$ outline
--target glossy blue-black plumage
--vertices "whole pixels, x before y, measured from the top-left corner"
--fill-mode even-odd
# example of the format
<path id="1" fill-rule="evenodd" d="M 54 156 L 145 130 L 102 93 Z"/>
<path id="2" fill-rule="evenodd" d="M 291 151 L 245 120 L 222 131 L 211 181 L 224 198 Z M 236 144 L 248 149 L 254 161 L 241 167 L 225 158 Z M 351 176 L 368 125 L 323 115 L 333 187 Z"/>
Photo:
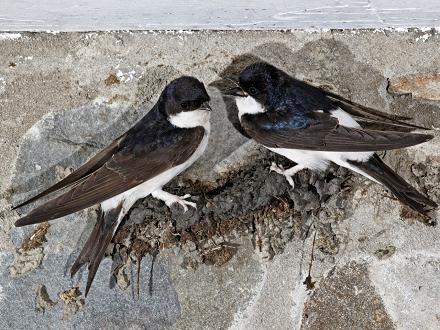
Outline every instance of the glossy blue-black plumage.
<path id="1" fill-rule="evenodd" d="M 263 105 L 269 115 L 272 114 L 277 116 L 276 121 L 271 121 L 274 128 L 278 129 L 289 128 L 303 128 L 316 123 L 318 119 L 310 114 L 316 110 L 328 111 L 335 108 L 333 104 L 327 99 L 323 93 L 315 88 L 293 78 L 269 64 L 265 63 L 256 63 L 249 66 L 240 74 L 239 81 L 242 88 Z M 268 128 L 269 122 L 263 124 Z"/>

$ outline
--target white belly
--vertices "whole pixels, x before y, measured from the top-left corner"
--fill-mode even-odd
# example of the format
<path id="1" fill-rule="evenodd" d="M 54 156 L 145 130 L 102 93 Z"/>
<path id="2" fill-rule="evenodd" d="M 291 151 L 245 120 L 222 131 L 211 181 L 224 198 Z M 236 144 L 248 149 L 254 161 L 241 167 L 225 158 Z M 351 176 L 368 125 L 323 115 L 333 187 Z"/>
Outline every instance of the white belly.
<path id="1" fill-rule="evenodd" d="M 268 149 L 285 157 L 312 170 L 325 170 L 329 165 L 332 162 L 344 167 L 352 168 L 346 160 L 359 161 L 367 161 L 373 154 L 373 152 L 338 152 L 316 151 L 292 149 L 280 148 L 268 148 Z"/>

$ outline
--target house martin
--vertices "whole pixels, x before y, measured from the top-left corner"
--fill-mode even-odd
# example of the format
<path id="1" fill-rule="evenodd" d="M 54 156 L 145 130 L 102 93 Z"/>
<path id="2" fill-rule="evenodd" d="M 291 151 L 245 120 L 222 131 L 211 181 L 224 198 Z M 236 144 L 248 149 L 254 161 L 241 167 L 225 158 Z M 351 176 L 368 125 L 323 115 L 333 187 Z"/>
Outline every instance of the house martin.
<path id="1" fill-rule="evenodd" d="M 333 93 L 321 89 L 296 79 L 279 69 L 267 63 L 260 62 L 249 65 L 240 73 L 238 81 L 231 78 L 233 85 L 222 93 L 235 96 L 240 123 L 246 133 L 257 142 L 275 153 L 283 155 L 297 164 L 288 169 L 273 163 L 270 169 L 285 176 L 290 185 L 294 186 L 293 176 L 301 169 L 324 170 L 332 163 L 348 168 L 386 187 L 404 204 L 426 216 L 437 207 L 436 203 L 419 192 L 383 162 L 375 151 L 390 150 L 412 146 L 432 139 L 433 135 L 412 133 L 413 130 L 425 128 L 405 122 L 409 118 L 387 114 L 352 102 Z"/>
<path id="2" fill-rule="evenodd" d="M 174 203 L 181 205 L 185 212 L 189 206 L 196 208 L 196 204 L 187 200 L 191 195 L 177 196 L 162 190 L 163 186 L 190 166 L 203 154 L 207 145 L 210 131 L 210 114 L 209 97 L 203 83 L 193 77 L 183 76 L 173 81 L 166 86 L 155 105 L 143 118 L 124 134 L 116 139 L 82 166 L 64 179 L 36 196 L 18 205 L 14 209 L 21 207 L 51 193 L 68 187 L 68 191 L 34 209 L 14 224 L 19 227 L 59 218 L 100 203 L 100 214 L 91 234 L 71 269 L 72 277 L 84 263 L 88 263 L 88 276 L 85 293 L 87 295 L 97 270 L 106 250 L 123 218 L 136 201 L 149 195 L 161 200 L 169 207 Z"/>

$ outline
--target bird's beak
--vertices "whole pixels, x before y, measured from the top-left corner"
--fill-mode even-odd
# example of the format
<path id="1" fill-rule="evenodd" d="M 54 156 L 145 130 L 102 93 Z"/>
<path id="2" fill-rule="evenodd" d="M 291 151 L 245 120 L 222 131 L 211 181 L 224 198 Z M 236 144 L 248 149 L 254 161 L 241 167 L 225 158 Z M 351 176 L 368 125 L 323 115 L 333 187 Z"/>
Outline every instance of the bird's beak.
<path id="1" fill-rule="evenodd" d="M 239 86 L 235 86 L 223 91 L 223 94 L 228 95 L 242 97 L 246 97 L 249 95 Z"/>
<path id="2" fill-rule="evenodd" d="M 199 110 L 212 111 L 212 109 L 210 105 L 209 106 L 209 102 L 205 102 L 200 106 Z"/>
<path id="3" fill-rule="evenodd" d="M 217 80 L 210 84 L 210 85 L 215 87 L 218 88 L 223 95 L 230 95 L 232 96 L 245 97 L 249 95 L 240 87 L 239 83 L 236 79 L 230 78 L 224 78 Z"/>

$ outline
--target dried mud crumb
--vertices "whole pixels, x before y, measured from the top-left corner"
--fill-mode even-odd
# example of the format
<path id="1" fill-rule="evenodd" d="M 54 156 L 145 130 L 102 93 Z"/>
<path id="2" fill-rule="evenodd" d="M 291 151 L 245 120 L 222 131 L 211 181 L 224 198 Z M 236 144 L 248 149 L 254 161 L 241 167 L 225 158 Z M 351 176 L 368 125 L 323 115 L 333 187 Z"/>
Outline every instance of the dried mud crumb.
<path id="1" fill-rule="evenodd" d="M 236 254 L 237 250 L 237 246 L 227 245 L 221 245 L 208 250 L 203 252 L 203 260 L 205 264 L 213 265 L 219 267 L 223 265 L 233 258 L 232 257 Z"/>
<path id="2" fill-rule="evenodd" d="M 115 84 L 119 84 L 120 82 L 119 78 L 113 73 L 111 73 L 104 81 L 104 82 L 106 86 L 110 86 Z"/>
<path id="3" fill-rule="evenodd" d="M 13 263 L 9 268 L 11 276 L 19 276 L 30 272 L 39 267 L 44 257 L 43 251 L 43 247 L 38 247 L 28 251 L 24 251 L 20 249 L 18 250 Z"/>
<path id="4" fill-rule="evenodd" d="M 130 283 L 128 276 L 125 271 L 125 267 L 120 267 L 114 274 L 116 278 L 116 283 L 121 290 L 126 290 L 128 287 Z"/>
<path id="5" fill-rule="evenodd" d="M 386 259 L 390 257 L 395 253 L 396 249 L 394 246 L 390 245 L 383 248 L 379 249 L 374 252 L 375 256 L 380 260 L 382 260 Z"/>
<path id="6" fill-rule="evenodd" d="M 331 224 L 321 225 L 318 229 L 318 237 L 316 241 L 316 246 L 322 253 L 330 255 L 336 255 L 339 251 L 340 241 L 336 235 L 333 231 Z"/>
<path id="7" fill-rule="evenodd" d="M 63 319 L 69 319 L 75 315 L 84 305 L 85 304 L 85 300 L 81 297 L 82 294 L 78 287 L 72 287 L 60 293 L 59 296 L 61 300 L 64 304 Z"/>
<path id="8" fill-rule="evenodd" d="M 49 296 L 46 286 L 44 284 L 40 284 L 42 285 L 39 285 L 36 291 L 36 311 L 40 312 L 45 313 L 45 311 L 53 307 L 57 302 L 52 301 Z"/>
<path id="9" fill-rule="evenodd" d="M 46 240 L 45 236 L 50 226 L 48 222 L 44 222 L 39 224 L 33 232 L 27 237 L 26 237 L 21 245 L 20 249 L 24 251 L 29 251 L 36 248 L 41 246 Z"/>

